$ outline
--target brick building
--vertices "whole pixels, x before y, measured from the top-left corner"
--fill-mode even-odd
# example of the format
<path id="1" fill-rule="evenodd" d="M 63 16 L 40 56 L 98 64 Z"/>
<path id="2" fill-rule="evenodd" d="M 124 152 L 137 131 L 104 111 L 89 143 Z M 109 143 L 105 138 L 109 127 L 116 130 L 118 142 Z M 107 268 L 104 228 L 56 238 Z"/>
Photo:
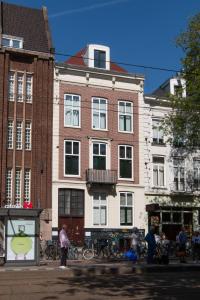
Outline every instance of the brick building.
<path id="1" fill-rule="evenodd" d="M 0 5 L 0 190 L 1 194 L 0 201 L 0 206 L 15 207 L 22 207 L 24 201 L 33 203 L 34 208 L 40 207 L 45 209 L 42 217 L 43 221 L 41 230 L 47 233 L 48 229 L 46 225 L 51 220 L 51 174 L 52 170 L 51 166 L 52 154 L 52 108 L 53 86 L 53 60 L 51 39 L 48 24 L 47 12 L 45 8 L 40 9 L 34 9 L 1 2 Z"/>
<path id="2" fill-rule="evenodd" d="M 53 119 L 53 155 L 52 218 L 53 236 L 57 237 L 58 231 L 63 222 L 67 224 L 70 238 L 78 243 L 82 243 L 85 237 L 89 237 L 106 233 L 128 231 L 135 226 L 142 229 L 145 227 L 145 215 L 143 173 L 143 151 L 142 146 L 143 134 L 139 127 L 139 120 L 142 116 L 140 104 L 143 98 L 143 76 L 138 74 L 131 74 L 119 66 L 110 61 L 110 51 L 109 47 L 91 44 L 64 63 L 57 63 L 55 69 Z"/>

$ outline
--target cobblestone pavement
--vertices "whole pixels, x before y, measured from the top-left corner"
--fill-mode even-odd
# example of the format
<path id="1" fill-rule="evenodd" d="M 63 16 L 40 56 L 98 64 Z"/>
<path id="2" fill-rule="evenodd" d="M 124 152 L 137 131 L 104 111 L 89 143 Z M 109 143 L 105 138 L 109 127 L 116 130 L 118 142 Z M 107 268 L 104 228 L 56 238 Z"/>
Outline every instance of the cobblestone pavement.
<path id="1" fill-rule="evenodd" d="M 174 300 L 199 299 L 200 291 L 200 272 L 195 272 L 156 273 L 134 274 L 104 274 L 101 276 L 97 276 L 92 273 L 86 275 L 76 274 L 76 276 L 71 276 L 70 270 L 61 270 L 55 269 L 51 271 L 41 270 L 37 273 L 32 266 L 32 271 L 26 270 L 22 272 L 13 271 L 0 273 L 0 300 L 60 300 L 64 299 L 71 300 L 84 300 L 135 299 L 151 299 Z"/>

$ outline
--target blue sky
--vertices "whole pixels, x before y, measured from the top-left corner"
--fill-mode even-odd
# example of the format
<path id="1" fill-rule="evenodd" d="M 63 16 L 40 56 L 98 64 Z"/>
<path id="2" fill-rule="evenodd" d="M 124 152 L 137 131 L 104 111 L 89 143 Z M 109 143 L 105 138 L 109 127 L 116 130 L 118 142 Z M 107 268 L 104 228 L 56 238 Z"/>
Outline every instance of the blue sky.
<path id="1" fill-rule="evenodd" d="M 111 54 L 112 60 L 129 63 L 174 69 L 180 69 L 180 60 L 183 55 L 181 49 L 176 48 L 175 41 L 176 37 L 180 32 L 185 30 L 188 22 L 192 16 L 200 11 L 200 0 L 56 0 L 7 0 L 7 2 L 38 8 L 45 5 L 48 9 L 50 25 L 52 33 L 53 41 L 56 51 L 69 54 L 73 54 L 89 43 L 105 44 L 111 47 Z M 135 73 L 141 73 L 145 75 L 145 92 L 150 93 L 164 81 L 174 73 L 165 72 L 133 67 L 127 67 L 128 71 Z M 58 60 L 65 60 L 65 57 L 57 57 Z"/>

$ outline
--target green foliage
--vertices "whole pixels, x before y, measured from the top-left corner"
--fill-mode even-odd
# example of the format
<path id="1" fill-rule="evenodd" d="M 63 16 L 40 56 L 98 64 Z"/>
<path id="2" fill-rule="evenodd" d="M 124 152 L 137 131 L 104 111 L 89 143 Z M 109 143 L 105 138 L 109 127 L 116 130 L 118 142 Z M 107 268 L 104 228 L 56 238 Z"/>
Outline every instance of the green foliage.
<path id="1" fill-rule="evenodd" d="M 180 92 L 178 96 L 170 96 L 170 98 L 172 109 L 172 113 L 167 116 L 164 123 L 164 130 L 166 134 L 173 135 L 173 140 L 179 141 L 188 149 L 192 149 L 196 148 L 200 146 L 200 12 L 190 20 L 190 21 L 186 32 L 181 33 L 177 39 L 177 45 L 182 48 L 184 53 L 184 57 L 182 60 L 183 72 L 180 76 L 186 80 L 186 87 L 187 97 L 185 98 L 180 97 Z"/>

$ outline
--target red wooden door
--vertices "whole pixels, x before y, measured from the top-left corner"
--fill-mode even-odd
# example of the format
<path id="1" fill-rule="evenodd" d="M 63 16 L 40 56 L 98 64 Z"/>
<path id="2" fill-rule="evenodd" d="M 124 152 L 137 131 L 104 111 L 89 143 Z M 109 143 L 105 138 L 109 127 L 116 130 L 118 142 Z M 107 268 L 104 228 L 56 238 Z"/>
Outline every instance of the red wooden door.
<path id="1" fill-rule="evenodd" d="M 66 224 L 67 226 L 67 233 L 68 237 L 72 243 L 73 242 L 76 246 L 82 246 L 84 243 L 84 217 L 59 217 L 59 230 L 61 229 L 63 224 Z"/>

